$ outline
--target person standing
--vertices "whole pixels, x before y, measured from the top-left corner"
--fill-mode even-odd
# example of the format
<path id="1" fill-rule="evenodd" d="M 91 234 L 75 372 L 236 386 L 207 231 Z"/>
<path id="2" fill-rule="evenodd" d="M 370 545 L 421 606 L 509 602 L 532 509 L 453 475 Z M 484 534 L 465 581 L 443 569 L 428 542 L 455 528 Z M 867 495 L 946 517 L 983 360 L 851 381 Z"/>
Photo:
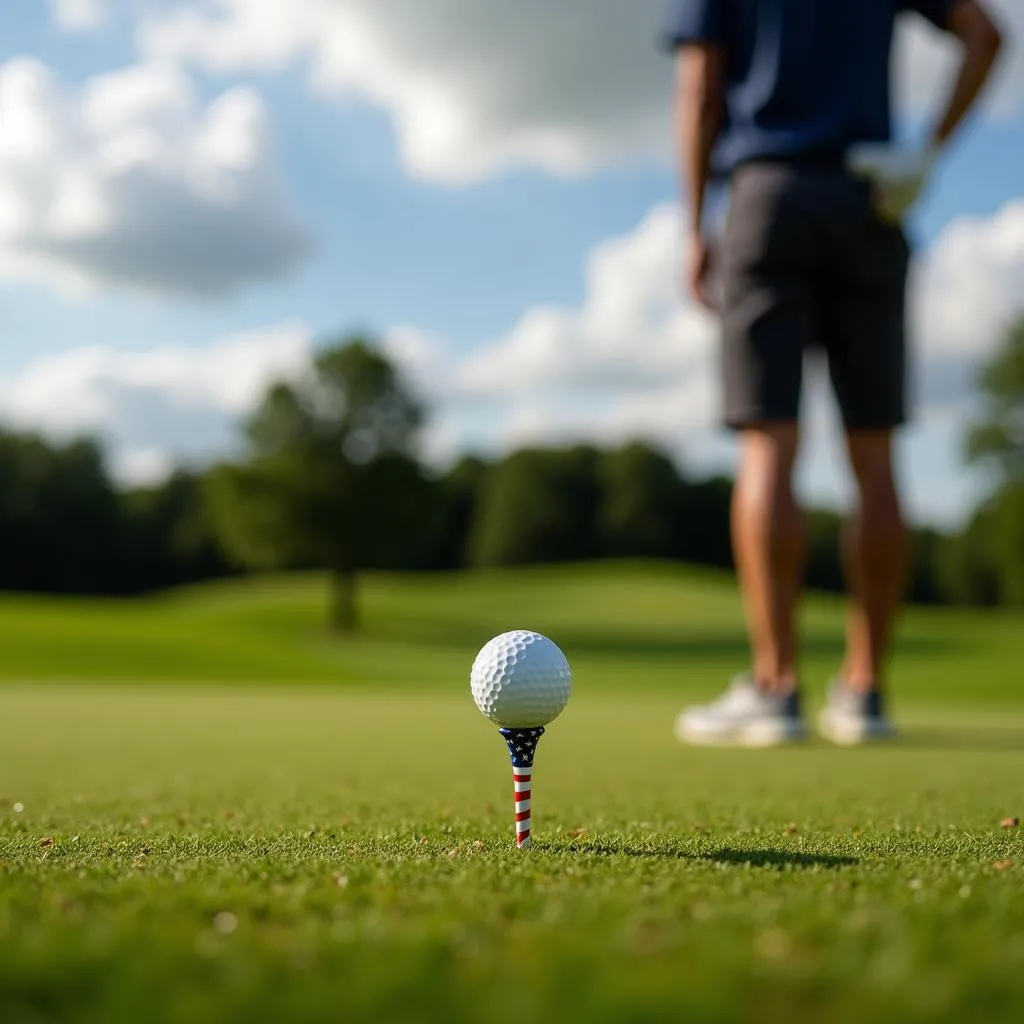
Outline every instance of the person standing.
<path id="1" fill-rule="evenodd" d="M 894 731 L 884 705 L 886 657 L 905 582 L 905 530 L 893 468 L 893 434 L 906 420 L 905 292 L 911 251 L 901 221 L 923 192 L 936 163 L 972 109 L 990 76 L 1002 43 L 1002 33 L 979 0 L 669 0 L 663 38 L 676 60 L 677 136 L 685 185 L 687 284 L 692 297 L 718 315 L 725 424 L 739 434 L 740 458 L 731 511 L 732 540 L 752 651 L 752 665 L 714 703 L 682 710 L 675 731 L 683 742 L 763 746 L 805 737 L 795 618 L 804 569 L 804 525 L 791 483 L 797 453 L 804 354 L 813 348 L 825 352 L 859 500 L 844 535 L 843 558 L 850 599 L 845 659 L 831 685 L 818 728 L 834 742 L 850 744 L 890 735 Z M 893 144 L 890 63 L 896 20 L 905 14 L 922 17 L 960 43 L 960 64 L 940 115 L 922 145 L 914 150 Z M 719 177 L 728 183 L 729 201 L 721 243 L 713 253 L 704 224 L 709 182 Z"/>

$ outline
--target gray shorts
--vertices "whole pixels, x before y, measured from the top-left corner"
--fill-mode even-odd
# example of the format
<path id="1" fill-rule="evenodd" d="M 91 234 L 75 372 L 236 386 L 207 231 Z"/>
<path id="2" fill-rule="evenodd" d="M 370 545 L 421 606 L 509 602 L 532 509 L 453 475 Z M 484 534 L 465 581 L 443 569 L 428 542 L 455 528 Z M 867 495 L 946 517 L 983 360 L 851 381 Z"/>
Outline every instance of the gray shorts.
<path id="1" fill-rule="evenodd" d="M 873 211 L 869 187 L 838 167 L 756 162 L 738 168 L 733 177 L 730 202 L 720 256 L 725 423 L 736 429 L 758 423 L 798 420 L 805 353 L 813 349 L 823 350 L 845 427 L 849 430 L 894 428 L 906 420 L 905 297 L 910 251 L 902 228 L 881 221 Z"/>

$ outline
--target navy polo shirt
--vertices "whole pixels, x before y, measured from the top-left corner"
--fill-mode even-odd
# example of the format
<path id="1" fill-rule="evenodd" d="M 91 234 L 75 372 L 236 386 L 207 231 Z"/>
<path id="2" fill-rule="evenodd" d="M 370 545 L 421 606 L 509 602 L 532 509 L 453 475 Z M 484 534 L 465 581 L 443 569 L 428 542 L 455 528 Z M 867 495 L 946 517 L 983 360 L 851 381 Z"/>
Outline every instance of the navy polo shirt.
<path id="1" fill-rule="evenodd" d="M 713 171 L 724 174 L 739 163 L 754 158 L 818 157 L 839 159 L 851 144 L 859 142 L 888 142 L 891 138 L 890 58 L 896 17 L 904 10 L 914 11 L 943 28 L 956 0 L 669 0 L 663 27 L 663 42 L 672 50 L 686 43 L 711 43 L 723 47 L 726 60 L 726 119 L 712 158 Z"/>

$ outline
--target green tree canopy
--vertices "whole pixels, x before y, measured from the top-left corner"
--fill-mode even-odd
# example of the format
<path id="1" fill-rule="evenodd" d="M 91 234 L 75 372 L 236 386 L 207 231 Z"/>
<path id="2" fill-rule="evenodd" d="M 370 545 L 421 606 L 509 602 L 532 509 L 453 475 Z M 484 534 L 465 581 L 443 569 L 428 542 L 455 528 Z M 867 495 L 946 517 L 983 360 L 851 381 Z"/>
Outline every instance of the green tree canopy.
<path id="1" fill-rule="evenodd" d="M 116 491 L 107 473 L 102 452 L 97 443 L 79 439 L 63 445 L 53 445 L 36 436 L 0 433 L 0 537 L 4 538 L 4 555 L 0 569 L 0 585 L 12 589 L 63 593 L 116 592 L 120 582 L 117 578 L 118 502 Z"/>
<path id="2" fill-rule="evenodd" d="M 484 485 L 491 468 L 489 464 L 478 456 L 467 455 L 459 459 L 439 480 L 440 511 L 437 534 L 434 540 L 430 564 L 434 569 L 464 569 L 470 561 L 469 540 Z"/>
<path id="3" fill-rule="evenodd" d="M 984 419 L 968 434 L 967 455 L 970 461 L 993 464 L 996 468 L 1002 481 L 1009 484 L 1024 484 L 1024 315 L 1008 329 L 1002 345 L 990 362 L 983 368 L 980 380 L 986 404 Z"/>
<path id="4" fill-rule="evenodd" d="M 248 444 L 247 459 L 239 464 L 223 466 L 210 475 L 210 497 L 217 529 L 227 552 L 247 566 L 278 569 L 298 565 L 325 567 L 330 571 L 333 587 L 330 621 L 334 628 L 347 631 L 356 625 L 355 590 L 358 571 L 369 566 L 401 562 L 398 551 L 408 552 L 419 543 L 428 524 L 428 484 L 414 456 L 416 436 L 424 413 L 388 359 L 365 339 L 355 337 L 319 353 L 308 375 L 299 381 L 275 383 L 244 428 Z"/>
<path id="5" fill-rule="evenodd" d="M 1009 327 L 998 351 L 983 369 L 980 378 L 985 407 L 983 418 L 968 434 L 966 449 L 968 461 L 993 466 L 999 483 L 992 496 L 977 512 L 965 532 L 954 542 L 944 561 L 943 572 L 953 597 L 969 601 L 1024 606 L 1024 315 Z"/>
<path id="6" fill-rule="evenodd" d="M 671 557 L 678 551 L 677 536 L 681 527 L 683 487 L 675 465 L 665 454 L 642 442 L 635 442 L 605 454 L 601 464 L 602 499 L 599 524 L 605 553 L 613 557 Z"/>
<path id="7" fill-rule="evenodd" d="M 470 541 L 471 561 L 478 566 L 495 566 L 590 559 L 599 553 L 596 524 L 600 497 L 599 467 L 601 453 L 587 445 L 566 450 L 526 449 L 512 454 L 489 472 L 484 483 Z"/>
<path id="8" fill-rule="evenodd" d="M 121 496 L 122 511 L 121 550 L 126 563 L 124 571 L 126 589 L 135 592 L 223 576 L 232 571 L 221 551 L 211 523 L 206 501 L 203 475 L 179 469 L 158 485 L 131 489 Z"/>

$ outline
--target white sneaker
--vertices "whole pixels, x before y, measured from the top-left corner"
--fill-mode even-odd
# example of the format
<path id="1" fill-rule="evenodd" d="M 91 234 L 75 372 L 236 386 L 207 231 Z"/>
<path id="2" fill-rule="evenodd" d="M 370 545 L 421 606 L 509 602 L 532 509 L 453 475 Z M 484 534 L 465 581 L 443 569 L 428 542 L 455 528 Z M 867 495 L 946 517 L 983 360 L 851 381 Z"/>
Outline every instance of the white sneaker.
<path id="1" fill-rule="evenodd" d="M 736 678 L 723 696 L 711 704 L 684 709 L 676 719 L 675 734 L 681 742 L 697 745 L 727 745 L 749 747 L 767 747 L 804 739 L 807 731 L 801 716 L 799 692 L 786 697 L 773 696 L 758 689 L 748 675 L 741 675 Z"/>
<path id="2" fill-rule="evenodd" d="M 840 680 L 835 680 L 829 690 L 828 699 L 818 718 L 819 731 L 826 738 L 839 745 L 849 746 L 892 738 L 895 734 L 895 728 L 884 712 L 882 696 L 878 691 L 866 694 L 854 692 Z"/>

